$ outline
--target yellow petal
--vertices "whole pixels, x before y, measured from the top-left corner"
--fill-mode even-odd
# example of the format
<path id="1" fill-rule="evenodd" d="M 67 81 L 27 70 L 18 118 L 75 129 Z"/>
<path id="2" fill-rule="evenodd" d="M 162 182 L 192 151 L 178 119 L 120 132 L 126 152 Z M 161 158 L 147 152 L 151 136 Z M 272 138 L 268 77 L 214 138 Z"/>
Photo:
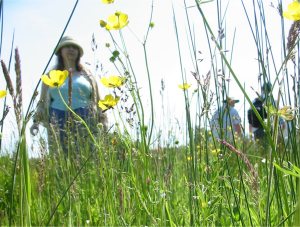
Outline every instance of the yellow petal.
<path id="1" fill-rule="evenodd" d="M 114 14 L 112 15 L 110 15 L 107 20 L 107 25 L 106 27 L 108 30 L 115 29 L 116 25 L 117 27 L 118 21 L 118 17 Z"/>
<path id="2" fill-rule="evenodd" d="M 283 17 L 284 17 L 290 20 L 294 20 L 295 21 L 300 20 L 300 3 L 297 1 L 295 1 L 293 2 L 288 5 L 288 9 L 287 10 L 283 12 Z"/>
<path id="3" fill-rule="evenodd" d="M 107 110 L 108 108 L 103 102 L 101 99 L 98 103 L 98 106 L 103 110 Z"/>
<path id="4" fill-rule="evenodd" d="M 43 82 L 47 85 L 51 87 L 60 87 L 64 82 L 68 76 L 68 71 L 66 70 L 63 71 L 59 70 L 52 70 L 49 72 L 49 76 L 45 75 L 44 74 L 41 78 Z"/>
<path id="5" fill-rule="evenodd" d="M 104 86 L 109 87 L 109 83 L 107 77 L 102 77 L 100 80 L 100 81 Z"/>
<path id="6" fill-rule="evenodd" d="M 1 98 L 5 97 L 7 93 L 6 90 L 0 90 L 0 98 Z"/>
<path id="7" fill-rule="evenodd" d="M 60 87 L 64 82 L 68 76 L 69 72 L 67 70 L 63 70 L 65 71 L 59 72 L 60 73 L 59 76 L 59 82 L 60 86 L 59 84 Z"/>
<path id="8" fill-rule="evenodd" d="M 178 85 L 179 88 L 183 90 L 186 90 L 190 88 L 191 86 L 191 84 L 183 83 L 185 84 Z"/>
<path id="9" fill-rule="evenodd" d="M 126 79 L 125 78 L 120 76 L 115 76 L 113 75 L 107 78 L 108 77 L 102 77 L 100 80 L 101 83 L 105 86 L 111 88 L 117 88 L 121 86 L 125 83 Z"/>
<path id="10" fill-rule="evenodd" d="M 119 11 L 116 12 L 116 13 L 109 16 L 107 22 L 106 29 L 109 30 L 119 30 L 128 25 L 129 21 L 128 20 L 128 15 Z"/>
<path id="11" fill-rule="evenodd" d="M 114 2 L 114 0 L 102 0 L 102 3 L 107 4 L 115 3 Z"/>
<path id="12" fill-rule="evenodd" d="M 128 15 L 123 13 L 122 12 L 119 16 L 119 24 L 120 28 L 118 29 L 120 29 L 128 25 L 129 21 L 128 20 Z"/>
<path id="13" fill-rule="evenodd" d="M 101 100 L 98 102 L 98 106 L 103 110 L 106 110 L 114 107 L 118 102 L 120 98 L 118 97 L 115 98 L 111 95 L 106 95 L 104 99 L 105 100 Z"/>
<path id="14" fill-rule="evenodd" d="M 42 75 L 41 79 L 43 83 L 51 87 L 55 87 L 52 82 L 50 78 L 46 75 Z"/>

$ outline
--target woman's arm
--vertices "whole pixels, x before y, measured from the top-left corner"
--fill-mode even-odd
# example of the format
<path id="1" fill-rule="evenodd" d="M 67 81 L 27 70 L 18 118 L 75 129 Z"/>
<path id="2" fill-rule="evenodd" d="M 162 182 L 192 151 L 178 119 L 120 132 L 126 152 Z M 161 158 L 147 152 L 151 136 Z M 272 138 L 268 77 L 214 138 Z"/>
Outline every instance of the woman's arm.
<path id="1" fill-rule="evenodd" d="M 91 98 L 92 102 L 92 106 L 97 122 L 102 123 L 105 131 L 106 130 L 107 130 L 108 119 L 106 114 L 102 113 L 101 109 L 98 107 L 98 103 L 101 98 L 99 89 L 98 84 L 96 80 L 95 76 L 88 71 L 86 71 L 89 80 L 90 80 L 92 87 L 92 93 Z"/>

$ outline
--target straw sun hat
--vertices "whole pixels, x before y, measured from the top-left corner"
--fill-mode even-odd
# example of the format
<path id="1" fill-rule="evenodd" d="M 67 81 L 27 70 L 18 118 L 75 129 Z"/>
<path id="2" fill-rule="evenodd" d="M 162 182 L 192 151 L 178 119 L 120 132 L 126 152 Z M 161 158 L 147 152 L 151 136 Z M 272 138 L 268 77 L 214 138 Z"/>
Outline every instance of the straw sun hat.
<path id="1" fill-rule="evenodd" d="M 68 45 L 72 45 L 76 46 L 79 50 L 80 54 L 80 57 L 82 57 L 84 53 L 83 49 L 79 43 L 73 38 L 70 36 L 66 36 L 62 38 L 59 44 L 56 49 L 55 53 L 57 56 L 59 52 L 62 47 L 64 47 Z"/>

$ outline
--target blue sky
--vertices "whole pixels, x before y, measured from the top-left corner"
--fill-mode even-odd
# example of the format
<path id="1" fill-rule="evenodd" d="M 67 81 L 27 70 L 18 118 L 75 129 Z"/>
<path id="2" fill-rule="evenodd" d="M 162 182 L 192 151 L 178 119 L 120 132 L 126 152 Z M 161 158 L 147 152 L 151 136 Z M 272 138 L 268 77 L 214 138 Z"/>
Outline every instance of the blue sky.
<path id="1" fill-rule="evenodd" d="M 181 52 L 188 83 L 195 87 L 196 83 L 189 71 L 194 70 L 191 62 L 187 36 L 187 28 L 183 0 L 154 0 L 154 6 L 153 21 L 156 25 L 150 32 L 147 46 L 155 105 L 155 110 L 159 124 L 156 129 L 163 127 L 166 131 L 172 130 L 176 122 L 184 122 L 184 109 L 183 94 L 178 88 L 178 84 L 182 83 L 172 12 L 172 2 L 175 11 L 180 37 Z M 34 89 L 48 61 L 64 27 L 74 4 L 76 0 L 9 0 L 4 2 L 4 31 L 3 46 L 1 57 L 4 61 L 8 62 L 13 31 L 15 31 L 15 45 L 20 49 L 24 97 L 25 105 L 28 103 Z M 126 43 L 128 52 L 132 60 L 140 85 L 146 106 L 149 106 L 147 78 L 141 43 L 137 40 L 143 41 L 149 21 L 152 1 L 148 0 L 115 0 L 115 4 L 109 5 L 102 4 L 100 0 L 80 0 L 72 20 L 65 34 L 74 36 L 83 45 L 85 52 L 82 62 L 89 62 L 92 69 L 95 61 L 101 62 L 105 70 L 102 75 L 117 74 L 109 60 L 110 55 L 104 43 L 111 42 L 108 33 L 103 29 L 99 27 L 99 19 L 105 19 L 117 10 L 121 10 L 129 15 L 129 27 L 122 30 Z M 245 88 L 252 98 L 255 94 L 250 87 L 258 88 L 257 78 L 258 74 L 255 47 L 248 24 L 242 9 L 241 1 L 235 0 L 222 0 L 223 8 L 229 1 L 227 16 L 226 28 L 227 50 L 233 51 L 232 65 L 242 84 L 246 83 Z M 205 75 L 210 69 L 209 51 L 201 18 L 195 7 L 191 7 L 188 12 L 195 31 L 197 49 L 203 53 L 199 57 L 204 59 L 200 66 L 201 74 Z M 272 43 L 272 50 L 279 56 L 275 61 L 280 63 L 280 41 L 281 34 L 279 28 L 280 19 L 276 9 L 269 6 L 272 1 L 276 6 L 277 1 L 267 0 L 265 6 L 267 14 L 267 27 L 270 27 L 270 39 Z M 216 21 L 216 6 L 214 1 L 202 6 L 211 24 L 215 29 Z M 231 81 L 229 95 L 243 100 L 243 96 L 234 81 Z M 91 49 L 91 38 L 94 33 L 98 46 L 98 51 L 94 54 Z M 161 79 L 165 81 L 166 89 L 163 98 L 160 94 Z M 236 107 L 243 116 L 244 103 L 240 102 Z M 162 117 L 162 108 L 168 117 L 167 122 Z M 109 91 L 100 85 L 103 96 Z M 194 0 L 186 1 L 188 6 L 194 6 Z M 244 2 L 251 12 L 251 1 Z M 234 48 L 231 50 L 234 34 L 236 29 Z M 0 81 L 4 85 L 3 77 Z M 246 104 L 246 109 L 250 106 Z"/>

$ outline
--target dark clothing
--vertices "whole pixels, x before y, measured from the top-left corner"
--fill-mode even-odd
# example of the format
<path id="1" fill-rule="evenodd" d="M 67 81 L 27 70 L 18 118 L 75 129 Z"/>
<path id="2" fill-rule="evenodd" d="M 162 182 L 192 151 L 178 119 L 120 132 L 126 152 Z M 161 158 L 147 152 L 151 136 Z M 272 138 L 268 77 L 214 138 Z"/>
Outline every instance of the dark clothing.
<path id="1" fill-rule="evenodd" d="M 265 149 L 267 145 L 267 142 L 266 133 L 261 123 L 257 117 L 253 109 L 250 106 L 250 108 L 247 112 L 248 122 L 253 128 L 254 139 L 260 143 L 262 145 L 263 149 Z M 263 121 L 267 118 L 267 113 L 263 105 L 263 101 L 262 98 L 255 98 L 255 101 L 254 99 L 253 104 Z"/>
<path id="2" fill-rule="evenodd" d="M 258 129 L 254 131 L 254 136 L 255 140 L 260 139 L 265 139 L 266 135 L 264 129 L 262 128 L 256 128 Z"/>
<path id="3" fill-rule="evenodd" d="M 49 110 L 49 114 L 50 118 L 49 119 L 51 127 L 51 136 L 57 139 L 51 142 L 56 144 L 50 144 L 51 147 L 55 146 L 58 150 L 57 142 L 59 142 L 62 150 L 66 155 L 68 152 L 68 138 L 72 137 L 75 141 L 75 142 L 81 139 L 87 135 L 86 131 L 83 126 L 81 122 L 77 121 L 76 117 L 70 112 L 57 109 L 50 107 Z M 91 124 L 90 119 L 91 121 L 91 112 L 89 108 L 79 108 L 72 110 L 77 114 L 86 122 L 89 127 Z M 67 120 L 69 116 L 71 120 Z"/>
<path id="4" fill-rule="evenodd" d="M 253 127 L 258 128 L 263 128 L 262 124 L 261 124 L 256 115 L 253 109 L 251 108 L 247 111 L 248 123 L 252 125 Z M 255 107 L 257 111 L 262 119 L 263 120 L 267 118 L 267 113 L 263 105 L 263 101 L 259 98 L 256 98 L 253 102 L 253 104 Z"/>

